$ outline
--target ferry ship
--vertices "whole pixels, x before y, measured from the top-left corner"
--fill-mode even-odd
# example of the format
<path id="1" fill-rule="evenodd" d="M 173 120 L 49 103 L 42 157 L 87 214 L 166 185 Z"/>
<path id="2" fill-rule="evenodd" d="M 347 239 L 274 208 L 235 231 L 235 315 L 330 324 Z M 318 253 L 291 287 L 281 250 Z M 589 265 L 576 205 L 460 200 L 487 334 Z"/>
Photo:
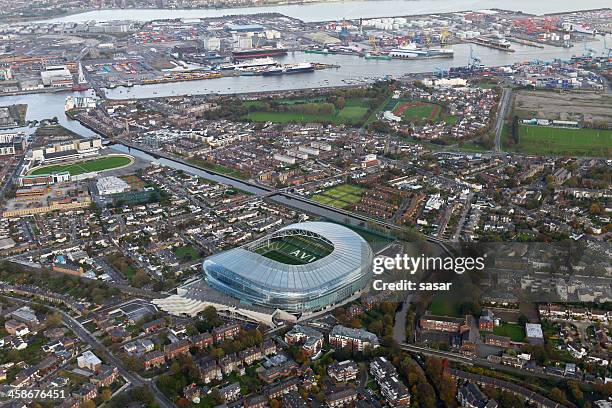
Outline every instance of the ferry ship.
<path id="1" fill-rule="evenodd" d="M 247 69 L 264 67 L 276 65 L 279 63 L 272 58 L 268 57 L 263 58 L 258 58 L 247 60 L 243 60 L 245 61 L 235 64 L 229 64 L 219 67 L 224 70 L 242 70 Z"/>
<path id="2" fill-rule="evenodd" d="M 317 54 L 326 55 L 330 53 L 330 50 L 326 48 L 322 48 L 324 49 L 306 49 L 304 52 L 308 54 Z"/>
<path id="3" fill-rule="evenodd" d="M 449 48 L 443 48 L 439 47 L 433 48 L 423 48 L 414 43 L 411 43 L 389 51 L 388 56 L 397 59 L 417 59 L 440 58 L 454 58 L 454 50 Z"/>
<path id="4" fill-rule="evenodd" d="M 283 56 L 287 54 L 287 49 L 283 47 L 262 47 L 260 48 L 246 49 L 233 51 L 232 55 L 234 59 L 249 59 L 266 57 Z"/>
<path id="5" fill-rule="evenodd" d="M 313 64 L 309 63 L 300 63 L 298 64 L 293 64 L 285 65 L 277 67 L 272 67 L 262 73 L 265 76 L 281 75 L 288 74 L 305 73 L 310 72 L 314 72 L 314 68 Z"/>
<path id="6" fill-rule="evenodd" d="M 495 36 L 483 36 L 481 37 L 477 37 L 469 41 L 478 45 L 485 46 L 491 48 L 509 52 L 515 52 L 515 50 L 511 48 L 511 43 L 503 37 Z"/>

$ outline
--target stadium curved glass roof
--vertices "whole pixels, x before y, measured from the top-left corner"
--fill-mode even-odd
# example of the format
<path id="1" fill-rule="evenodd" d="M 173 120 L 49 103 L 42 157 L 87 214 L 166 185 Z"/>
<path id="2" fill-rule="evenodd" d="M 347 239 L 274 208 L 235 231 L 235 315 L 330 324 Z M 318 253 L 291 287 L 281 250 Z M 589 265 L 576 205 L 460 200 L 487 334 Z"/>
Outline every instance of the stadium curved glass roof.
<path id="1" fill-rule="evenodd" d="M 350 229 L 341 225 L 324 222 L 305 222 L 287 226 L 250 244 L 214 255 L 206 259 L 203 264 L 206 281 L 213 287 L 246 302 L 281 308 L 288 311 L 300 311 L 318 309 L 347 297 L 364 287 L 370 279 L 373 253 L 367 242 L 359 235 Z M 273 256 L 264 252 L 268 249 L 279 252 Z"/>

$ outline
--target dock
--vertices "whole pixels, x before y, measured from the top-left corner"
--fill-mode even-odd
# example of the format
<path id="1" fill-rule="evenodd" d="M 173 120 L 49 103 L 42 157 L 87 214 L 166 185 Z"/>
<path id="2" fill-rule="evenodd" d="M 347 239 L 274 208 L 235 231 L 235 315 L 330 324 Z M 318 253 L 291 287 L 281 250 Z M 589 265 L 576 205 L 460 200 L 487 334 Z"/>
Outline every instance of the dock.
<path id="1" fill-rule="evenodd" d="M 515 50 L 509 47 L 505 47 L 494 43 L 487 39 L 483 38 L 475 38 L 471 39 L 466 39 L 463 41 L 486 47 L 503 51 L 508 52 L 515 52 Z"/>
<path id="2" fill-rule="evenodd" d="M 523 39 L 515 37 L 507 37 L 507 40 L 511 42 L 526 46 L 528 46 L 542 49 L 545 48 L 543 44 L 537 43 L 533 41 Z"/>

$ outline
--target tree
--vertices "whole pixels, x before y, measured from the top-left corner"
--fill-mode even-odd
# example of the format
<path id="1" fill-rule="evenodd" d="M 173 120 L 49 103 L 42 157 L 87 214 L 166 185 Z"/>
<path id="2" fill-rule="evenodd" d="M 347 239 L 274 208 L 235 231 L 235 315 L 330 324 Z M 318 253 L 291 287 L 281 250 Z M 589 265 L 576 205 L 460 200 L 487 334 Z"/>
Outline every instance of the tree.
<path id="1" fill-rule="evenodd" d="M 309 360 L 309 358 L 307 352 L 301 347 L 300 347 L 295 358 L 296 361 L 301 364 L 307 364 Z"/>
<path id="2" fill-rule="evenodd" d="M 146 272 L 142 269 L 138 269 L 134 275 L 132 279 L 132 285 L 135 287 L 139 288 L 145 285 L 150 282 L 150 279 Z"/>
<path id="3" fill-rule="evenodd" d="M 383 332 L 383 322 L 380 320 L 373 320 L 368 327 L 368 330 L 380 336 Z"/>
<path id="4" fill-rule="evenodd" d="M 499 404 L 504 408 L 508 408 L 523 407 L 524 403 L 521 397 L 517 396 L 510 392 L 506 391 L 502 391 L 499 396 Z"/>
<path id="5" fill-rule="evenodd" d="M 213 348 L 210 353 L 214 358 L 218 359 L 222 358 L 225 354 L 224 350 L 221 348 Z"/>
<path id="6" fill-rule="evenodd" d="M 174 361 L 171 365 L 169 371 L 170 375 L 174 375 L 180 372 L 181 372 L 181 368 L 180 364 L 176 361 Z"/>
<path id="7" fill-rule="evenodd" d="M 336 99 L 335 104 L 336 109 L 341 110 L 345 107 L 345 102 L 346 102 L 344 97 L 340 97 Z"/>
<path id="8" fill-rule="evenodd" d="M 180 397 L 175 402 L 177 406 L 182 408 L 187 407 L 188 407 L 190 403 L 188 399 L 184 397 Z"/>
<path id="9" fill-rule="evenodd" d="M 426 383 L 419 383 L 416 387 L 418 398 L 419 406 L 428 408 L 436 406 L 436 398 L 435 391 L 431 385 L 425 382 Z"/>
<path id="10" fill-rule="evenodd" d="M 46 323 L 48 327 L 59 326 L 62 322 L 62 317 L 60 313 L 58 312 L 54 312 L 50 314 L 47 317 Z"/>
<path id="11" fill-rule="evenodd" d="M 109 402 L 112 397 L 112 392 L 110 389 L 106 388 L 104 388 L 101 393 L 101 397 L 104 402 Z"/>
<path id="12" fill-rule="evenodd" d="M 550 394 L 550 398 L 554 400 L 563 404 L 567 403 L 567 399 L 565 393 L 560 389 L 555 387 L 551 390 Z"/>
<path id="13" fill-rule="evenodd" d="M 218 314 L 216 309 L 212 306 L 208 306 L 203 310 L 202 315 L 203 318 L 212 323 L 218 320 Z"/>
<path id="14" fill-rule="evenodd" d="M 568 387 L 574 400 L 578 402 L 583 402 L 584 400 L 584 396 L 579 384 L 575 381 L 572 380 L 568 381 Z"/>
<path id="15" fill-rule="evenodd" d="M 591 204 L 589 208 L 589 213 L 593 215 L 601 215 L 603 211 L 603 209 L 600 203 L 596 202 L 595 202 Z"/>
<path id="16" fill-rule="evenodd" d="M 511 131 L 511 137 L 512 141 L 515 145 L 519 143 L 519 120 L 518 116 L 514 115 L 512 122 Z"/>
<path id="17" fill-rule="evenodd" d="M 596 391 L 601 394 L 605 397 L 607 398 L 611 396 L 612 396 L 612 382 L 609 382 L 605 384 L 596 384 L 595 387 Z"/>

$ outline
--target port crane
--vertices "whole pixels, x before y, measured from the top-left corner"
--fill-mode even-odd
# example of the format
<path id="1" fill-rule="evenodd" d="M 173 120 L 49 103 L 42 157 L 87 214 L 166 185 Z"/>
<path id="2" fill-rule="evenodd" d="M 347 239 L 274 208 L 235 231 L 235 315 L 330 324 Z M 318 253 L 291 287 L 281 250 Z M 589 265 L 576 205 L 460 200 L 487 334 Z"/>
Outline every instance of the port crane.
<path id="1" fill-rule="evenodd" d="M 584 57 L 591 58 L 595 55 L 595 50 L 592 49 L 587 46 L 587 42 L 585 41 L 583 42 L 584 46 Z"/>
<path id="2" fill-rule="evenodd" d="M 482 62 L 480 58 L 475 55 L 473 49 L 472 45 L 470 45 L 469 63 L 468 66 L 470 68 L 476 68 L 480 66 Z"/>
<path id="3" fill-rule="evenodd" d="M 377 44 L 376 37 L 372 36 L 369 36 L 368 41 L 372 48 L 372 52 L 375 53 L 379 52 L 378 51 L 378 47 Z"/>
<path id="4" fill-rule="evenodd" d="M 449 75 L 449 71 L 439 67 L 435 69 L 435 76 L 439 78 L 444 78 L 444 77 Z"/>
<path id="5" fill-rule="evenodd" d="M 440 44 L 442 45 L 446 44 L 451 35 L 451 34 L 447 28 L 444 28 L 440 33 Z"/>
<path id="6" fill-rule="evenodd" d="M 607 37 L 608 36 L 604 35 L 604 55 L 607 55 L 607 57 L 609 60 L 612 56 L 612 47 L 608 47 L 607 41 Z"/>

